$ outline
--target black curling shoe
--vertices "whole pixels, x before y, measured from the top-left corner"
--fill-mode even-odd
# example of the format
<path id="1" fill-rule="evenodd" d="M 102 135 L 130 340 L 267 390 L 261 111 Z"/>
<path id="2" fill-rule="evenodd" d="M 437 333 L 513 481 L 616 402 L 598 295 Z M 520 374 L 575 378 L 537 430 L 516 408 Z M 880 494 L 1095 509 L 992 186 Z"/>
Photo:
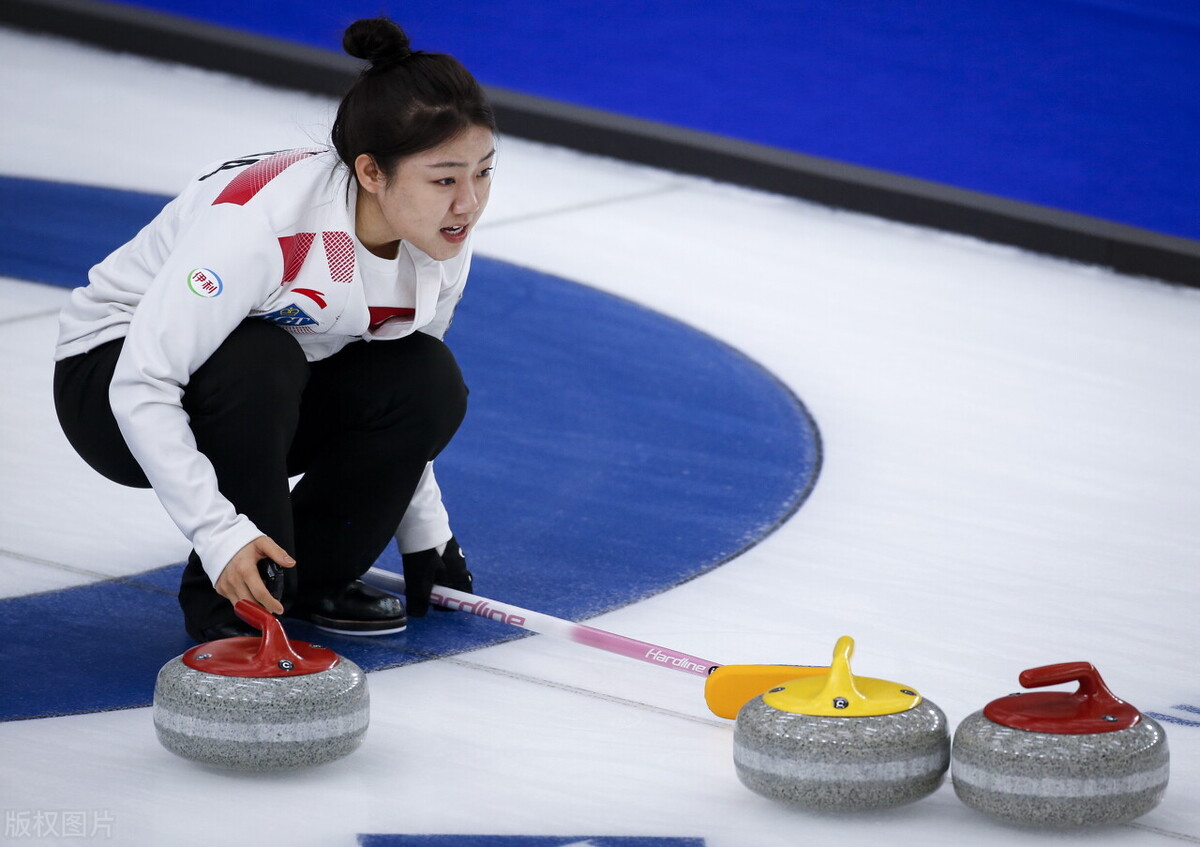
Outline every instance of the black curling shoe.
<path id="1" fill-rule="evenodd" d="M 189 628 L 189 633 L 199 644 L 234 637 L 260 637 L 260 632 L 256 628 L 238 619 L 230 622 L 217 624 L 201 629 L 197 632 L 192 632 Z"/>
<path id="2" fill-rule="evenodd" d="M 307 621 L 326 631 L 341 634 L 365 636 L 385 635 L 403 632 L 407 626 L 407 618 L 402 601 L 397 597 L 369 586 L 359 580 L 354 580 L 335 592 L 294 612 L 290 616 Z"/>

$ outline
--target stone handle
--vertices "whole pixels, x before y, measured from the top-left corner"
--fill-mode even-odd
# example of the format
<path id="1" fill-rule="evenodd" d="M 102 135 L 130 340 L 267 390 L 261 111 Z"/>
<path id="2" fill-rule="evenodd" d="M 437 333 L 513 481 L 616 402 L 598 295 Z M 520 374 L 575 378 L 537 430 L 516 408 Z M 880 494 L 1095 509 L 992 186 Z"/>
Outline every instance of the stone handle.
<path id="1" fill-rule="evenodd" d="M 1075 694 L 1081 697 L 1093 700 L 1099 704 L 1116 703 L 1121 702 L 1107 687 L 1097 670 L 1091 663 L 1080 661 L 1043 666 L 1023 671 L 1019 677 L 1020 684 L 1027 688 L 1037 688 L 1078 681 L 1079 687 Z"/>

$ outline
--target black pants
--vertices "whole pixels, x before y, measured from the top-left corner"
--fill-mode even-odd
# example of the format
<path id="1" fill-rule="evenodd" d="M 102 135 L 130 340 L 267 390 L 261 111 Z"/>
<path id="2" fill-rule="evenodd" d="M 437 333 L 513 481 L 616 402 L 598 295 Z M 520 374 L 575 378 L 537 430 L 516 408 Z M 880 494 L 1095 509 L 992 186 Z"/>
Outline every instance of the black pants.
<path id="1" fill-rule="evenodd" d="M 191 377 L 182 399 L 198 448 L 214 465 L 221 494 L 297 560 L 297 566 L 285 571 L 284 605 L 290 612 L 362 575 L 386 548 L 411 499 L 425 467 L 451 440 L 465 414 L 467 390 L 453 355 L 441 341 L 419 332 L 398 340 L 353 343 L 326 360 L 308 363 L 296 341 L 284 330 L 259 320 L 245 320 Z M 107 392 L 124 339 L 118 339 L 56 364 L 53 390 L 59 419 L 68 440 L 86 462 L 109 479 L 128 486 L 149 487 L 147 479 L 125 443 L 111 411 Z M 236 619 L 229 601 L 216 593 L 194 550 L 183 573 L 179 597 L 189 633 Z M 304 474 L 290 493 L 287 480 Z"/>

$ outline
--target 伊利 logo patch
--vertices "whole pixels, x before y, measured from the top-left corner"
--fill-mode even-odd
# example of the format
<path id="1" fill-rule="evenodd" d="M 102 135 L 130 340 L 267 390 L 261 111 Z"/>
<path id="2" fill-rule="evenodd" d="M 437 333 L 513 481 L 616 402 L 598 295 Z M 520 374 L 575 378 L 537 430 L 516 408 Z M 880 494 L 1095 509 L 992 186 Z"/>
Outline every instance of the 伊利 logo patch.
<path id="1" fill-rule="evenodd" d="M 205 268 L 195 268 L 188 273 L 187 282 L 191 291 L 199 296 L 210 298 L 218 296 L 223 291 L 223 284 L 220 278 L 213 270 Z"/>

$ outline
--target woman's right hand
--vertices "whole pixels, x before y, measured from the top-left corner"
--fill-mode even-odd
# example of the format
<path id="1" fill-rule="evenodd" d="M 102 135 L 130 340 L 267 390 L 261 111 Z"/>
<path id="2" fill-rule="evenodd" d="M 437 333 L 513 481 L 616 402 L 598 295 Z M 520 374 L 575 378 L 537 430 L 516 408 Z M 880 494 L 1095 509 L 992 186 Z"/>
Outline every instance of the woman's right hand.
<path id="1" fill-rule="evenodd" d="M 226 566 L 215 584 L 216 591 L 234 604 L 243 599 L 253 600 L 275 615 L 282 614 L 284 610 L 282 603 L 271 594 L 260 575 L 258 564 L 262 559 L 269 559 L 282 567 L 295 567 L 295 562 L 285 550 L 264 534 L 253 540 L 238 551 Z"/>

